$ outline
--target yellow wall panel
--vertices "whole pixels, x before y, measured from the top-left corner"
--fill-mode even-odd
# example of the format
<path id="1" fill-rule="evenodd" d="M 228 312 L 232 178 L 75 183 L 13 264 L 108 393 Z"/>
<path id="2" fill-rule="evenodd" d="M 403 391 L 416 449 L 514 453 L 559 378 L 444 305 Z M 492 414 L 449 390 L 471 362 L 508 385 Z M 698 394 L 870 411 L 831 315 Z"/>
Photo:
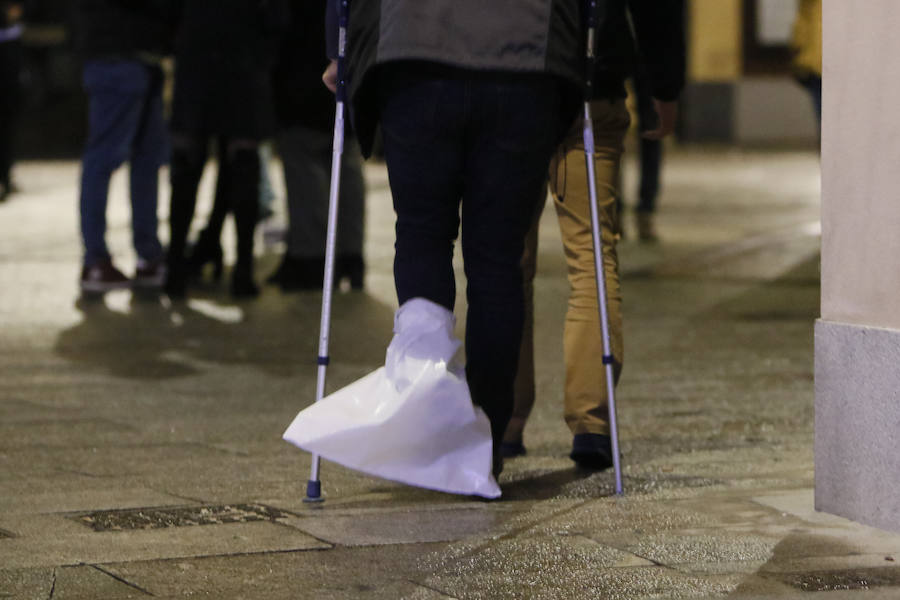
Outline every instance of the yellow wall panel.
<path id="1" fill-rule="evenodd" d="M 688 74 L 690 80 L 698 82 L 726 82 L 738 80 L 742 72 L 742 0 L 690 0 L 689 9 Z"/>

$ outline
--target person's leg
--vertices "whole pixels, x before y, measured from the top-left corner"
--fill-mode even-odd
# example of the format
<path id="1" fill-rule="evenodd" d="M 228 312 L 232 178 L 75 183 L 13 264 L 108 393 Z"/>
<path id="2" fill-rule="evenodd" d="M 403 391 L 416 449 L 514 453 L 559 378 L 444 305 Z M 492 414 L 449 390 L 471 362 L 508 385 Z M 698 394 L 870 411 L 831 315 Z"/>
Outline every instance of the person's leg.
<path id="1" fill-rule="evenodd" d="M 221 244 L 221 235 L 225 220 L 231 209 L 229 192 L 230 186 L 230 166 L 226 154 L 227 140 L 219 137 L 215 140 L 217 151 L 217 161 L 218 165 L 212 210 L 207 218 L 207 223 L 201 231 L 186 260 L 189 278 L 198 278 L 202 276 L 206 265 L 211 264 L 213 270 L 212 274 L 213 280 L 217 282 L 221 277 L 223 269 L 223 254 Z"/>
<path id="2" fill-rule="evenodd" d="M 380 112 L 388 174 L 397 216 L 394 269 L 396 291 L 400 305 L 413 298 L 421 297 L 453 310 L 456 294 L 453 266 L 453 245 L 458 233 L 459 219 L 459 202 L 462 194 L 463 174 L 462 115 L 464 87 L 460 81 L 419 77 L 409 71 L 404 75 L 396 71 L 380 85 Z"/>
<path id="3" fill-rule="evenodd" d="M 276 198 L 269 171 L 269 166 L 272 160 L 272 149 L 269 143 L 260 144 L 259 151 L 260 175 L 258 190 L 259 204 L 258 212 L 260 220 L 264 220 L 272 216 L 274 213 L 272 206 Z"/>
<path id="4" fill-rule="evenodd" d="M 17 40 L 0 43 L 0 90 L 4 90 L 0 94 L 0 200 L 10 192 L 11 184 L 11 169 L 13 162 L 13 148 L 16 118 L 18 113 L 20 92 L 19 87 L 19 74 L 21 62 L 21 43 Z"/>
<path id="5" fill-rule="evenodd" d="M 818 126 L 821 128 L 822 102 L 822 80 L 821 76 L 811 74 L 799 80 L 800 84 L 805 88 L 811 99 Z"/>
<path id="6" fill-rule="evenodd" d="M 660 183 L 660 176 L 663 154 L 662 140 L 653 140 L 640 137 L 639 142 L 640 168 L 639 197 L 635 212 L 636 227 L 639 239 L 643 241 L 655 241 L 659 238 L 655 229 L 654 216 Z M 645 131 L 654 129 L 658 121 L 655 106 L 648 83 L 644 77 L 638 77 L 635 82 L 636 87 L 640 130 L 639 135 Z"/>
<path id="7" fill-rule="evenodd" d="M 471 81 L 468 101 L 473 108 L 465 133 L 467 141 L 462 210 L 462 245 L 467 282 L 466 373 L 473 400 L 484 409 L 490 419 L 495 445 L 499 446 L 513 410 L 515 381 L 524 321 L 523 289 L 521 265 L 526 234 L 532 222 L 560 125 L 561 97 L 557 84 L 552 78 L 525 77 L 494 82 Z"/>
<path id="8" fill-rule="evenodd" d="M 145 96 L 138 127 L 132 147 L 130 166 L 130 186 L 132 210 L 133 243 L 140 261 L 147 263 L 158 263 L 162 258 L 163 253 L 158 234 L 158 218 L 157 213 L 159 168 L 165 163 L 168 152 L 168 137 L 163 116 L 162 99 L 163 74 L 160 68 L 147 66 L 149 83 Z"/>
<path id="9" fill-rule="evenodd" d="M 267 282 L 279 284 L 283 291 L 321 289 L 323 284 L 324 264 L 329 196 L 332 137 L 327 133 L 301 126 L 294 126 L 279 131 L 277 137 L 287 195 L 286 199 L 288 220 L 287 243 L 286 252 L 276 272 L 268 278 Z"/>
<path id="10" fill-rule="evenodd" d="M 659 190 L 659 181 L 662 156 L 662 141 L 640 138 L 640 165 L 641 173 L 639 191 L 639 202 L 636 208 L 636 212 L 653 213 L 656 207 L 656 201 Z"/>
<path id="11" fill-rule="evenodd" d="M 363 249 L 365 214 L 365 183 L 363 175 L 363 158 L 356 138 L 349 138 L 345 145 L 340 187 L 340 210 L 338 224 L 337 255 L 338 253 L 337 279 L 348 278 L 352 289 L 358 290 L 363 288 L 364 268 Z"/>
<path id="12" fill-rule="evenodd" d="M 521 262 L 523 285 L 524 317 L 522 339 L 514 389 L 514 405 L 512 415 L 505 431 L 501 452 L 505 458 L 524 454 L 523 433 L 535 401 L 534 340 L 534 279 L 536 275 L 540 218 L 545 204 L 547 189 L 546 184 L 541 191 L 531 226 L 526 236 L 525 247 Z"/>
<path id="13" fill-rule="evenodd" d="M 167 278 L 165 290 L 172 297 L 179 298 L 185 296 L 187 279 L 186 251 L 187 239 L 194 213 L 199 182 L 202 176 L 207 156 L 207 138 L 194 134 L 175 132 L 172 139 L 172 156 L 170 168 L 171 197 L 169 223 L 170 227 L 170 239 L 167 260 Z"/>
<path id="14" fill-rule="evenodd" d="M 570 295 L 564 331 L 564 347 L 566 370 L 565 399 L 565 419 L 573 434 L 609 434 L 605 369 L 600 360 L 604 352 L 599 321 L 588 186 L 582 135 L 580 126 L 571 131 L 564 144 L 561 152 L 551 163 L 551 190 L 558 216 L 567 261 Z M 603 263 L 606 280 L 608 309 L 611 343 L 617 378 L 623 363 L 622 317 L 615 235 L 613 229 L 615 221 L 615 184 L 623 150 L 623 139 L 629 124 L 629 118 L 623 102 L 597 101 L 592 106 L 595 136 L 595 164 L 600 222 L 603 244 Z"/>
<path id="15" fill-rule="evenodd" d="M 324 259 L 330 176 L 332 140 L 331 135 L 310 128 L 295 126 L 278 133 L 279 150 L 282 160 L 287 196 L 289 227 L 287 239 L 287 255 L 299 259 Z"/>
<path id="16" fill-rule="evenodd" d="M 234 139 L 228 141 L 225 158 L 228 172 L 227 203 L 233 211 L 237 236 L 237 259 L 232 272 L 231 292 L 234 297 L 255 297 L 260 292 L 253 279 L 254 257 L 254 235 L 259 213 L 259 201 L 258 194 L 260 171 L 258 141 L 249 139 Z"/>
<path id="17" fill-rule="evenodd" d="M 84 85 L 89 98 L 88 137 L 82 163 L 80 210 L 82 235 L 85 249 L 84 264 L 90 266 L 111 259 L 105 241 L 107 196 L 110 178 L 113 172 L 129 158 L 140 120 L 144 97 L 148 84 L 147 73 L 141 64 L 131 61 L 90 61 L 85 64 L 84 75 Z"/>

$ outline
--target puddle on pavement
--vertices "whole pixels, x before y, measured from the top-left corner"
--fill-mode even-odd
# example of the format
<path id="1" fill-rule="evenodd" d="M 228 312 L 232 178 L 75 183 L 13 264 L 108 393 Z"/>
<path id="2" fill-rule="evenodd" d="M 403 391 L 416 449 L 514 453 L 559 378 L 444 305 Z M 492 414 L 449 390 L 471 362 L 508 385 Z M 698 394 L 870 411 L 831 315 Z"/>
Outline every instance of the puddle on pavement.
<path id="1" fill-rule="evenodd" d="M 900 587 L 900 567 L 880 567 L 873 568 L 827 571 L 804 573 L 787 573 L 773 576 L 778 580 L 802 591 L 817 592 L 849 590 L 866 590 L 874 588 L 893 587 Z"/>
<path id="2" fill-rule="evenodd" d="M 267 506 L 254 504 L 236 504 L 232 505 L 198 506 L 102 511 L 72 517 L 72 519 L 97 531 L 109 531 L 151 529 L 187 526 L 221 524 L 272 520 L 288 516 L 280 511 Z"/>

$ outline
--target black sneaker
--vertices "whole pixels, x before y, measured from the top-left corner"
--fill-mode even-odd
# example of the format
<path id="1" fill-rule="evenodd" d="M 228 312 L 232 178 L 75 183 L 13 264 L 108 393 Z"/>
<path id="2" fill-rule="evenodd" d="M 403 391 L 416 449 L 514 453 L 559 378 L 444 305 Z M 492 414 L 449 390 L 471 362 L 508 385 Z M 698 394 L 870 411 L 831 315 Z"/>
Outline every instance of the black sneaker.
<path id="1" fill-rule="evenodd" d="M 519 441 L 507 442 L 505 441 L 500 444 L 499 451 L 500 456 L 504 458 L 513 458 L 526 455 L 527 451 L 520 439 Z"/>
<path id="2" fill-rule="evenodd" d="M 584 433 L 573 436 L 573 445 L 570 457 L 581 468 L 600 471 L 607 469 L 613 465 L 611 444 L 611 440 L 609 436 L 601 434 Z"/>
<path id="3" fill-rule="evenodd" d="M 89 293 L 102 293 L 118 289 L 125 289 L 131 287 L 131 280 L 115 267 L 110 259 L 107 259 L 83 268 L 80 281 L 81 291 Z"/>
<path id="4" fill-rule="evenodd" d="M 149 261 L 139 258 L 137 264 L 133 281 L 135 286 L 143 288 L 161 288 L 165 281 L 166 277 L 166 269 L 165 264 L 161 258 L 154 261 Z"/>

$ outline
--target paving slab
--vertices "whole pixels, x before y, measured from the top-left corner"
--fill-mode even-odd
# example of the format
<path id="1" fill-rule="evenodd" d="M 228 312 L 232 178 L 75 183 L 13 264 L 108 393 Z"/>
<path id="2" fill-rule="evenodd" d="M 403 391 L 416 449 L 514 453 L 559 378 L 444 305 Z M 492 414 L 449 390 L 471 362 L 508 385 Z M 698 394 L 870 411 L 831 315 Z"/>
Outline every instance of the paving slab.
<path id="1" fill-rule="evenodd" d="M 64 536 L 20 537 L 3 540 L 0 546 L 0 564 L 6 569 L 124 562 L 204 556 L 290 551 L 295 550 L 325 549 L 331 546 L 293 528 L 269 522 L 232 523 L 231 524 L 128 531 L 94 532 L 85 527 L 85 534 Z"/>
<path id="2" fill-rule="evenodd" d="M 131 562 L 103 566 L 106 570 L 131 583 L 149 591 L 156 597 L 187 598 L 264 598 L 274 600 L 328 598 L 343 599 L 366 598 L 389 600 L 404 598 L 427 600 L 448 597 L 441 592 L 418 581 L 421 577 L 419 558 L 436 546 L 432 544 L 393 546 L 388 552 L 384 547 L 356 548 L 338 547 L 328 551 L 290 552 L 263 555 L 229 556 L 175 560 Z"/>
<path id="3" fill-rule="evenodd" d="M 114 508 L 131 508 L 177 504 L 184 503 L 183 499 L 147 488 L 136 487 L 112 486 L 107 482 L 80 478 L 76 486 L 64 486 L 56 491 L 47 491 L 40 493 L 16 493 L 9 489 L 0 491 L 0 514 L 4 519 L 17 515 L 27 515 L 109 509 Z"/>
<path id="4" fill-rule="evenodd" d="M 464 538 L 490 535 L 498 529 L 500 522 L 510 518 L 509 511 L 478 508 L 454 509 L 434 511 L 393 511 L 378 513 L 361 513 L 345 516 L 337 516 L 322 514 L 305 517 L 281 519 L 281 522 L 329 543 L 347 546 L 359 546 L 409 544 L 459 540 Z"/>

